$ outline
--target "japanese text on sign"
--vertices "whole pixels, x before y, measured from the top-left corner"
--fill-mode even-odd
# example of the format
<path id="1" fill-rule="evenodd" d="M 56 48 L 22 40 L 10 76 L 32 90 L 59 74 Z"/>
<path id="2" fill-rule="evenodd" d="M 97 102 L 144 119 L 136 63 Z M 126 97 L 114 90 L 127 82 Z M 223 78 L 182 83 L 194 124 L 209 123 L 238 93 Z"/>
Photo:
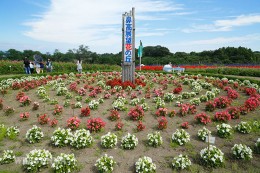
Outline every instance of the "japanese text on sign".
<path id="1" fill-rule="evenodd" d="M 124 37 L 125 35 L 124 39 L 125 37 L 124 44 L 124 61 L 127 62 L 131 62 L 132 60 L 132 17 L 130 16 L 125 16 L 125 28 L 124 32 L 125 30 Z"/>

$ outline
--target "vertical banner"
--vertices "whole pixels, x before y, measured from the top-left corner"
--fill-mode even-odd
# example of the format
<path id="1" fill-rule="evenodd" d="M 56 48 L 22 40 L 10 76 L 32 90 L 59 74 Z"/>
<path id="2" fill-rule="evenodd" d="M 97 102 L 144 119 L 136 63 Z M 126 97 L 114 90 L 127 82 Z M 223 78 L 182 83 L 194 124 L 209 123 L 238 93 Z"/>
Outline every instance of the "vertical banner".
<path id="1" fill-rule="evenodd" d="M 128 15 L 124 16 L 124 39 L 125 37 L 124 42 L 124 62 L 129 63 L 133 62 L 132 61 L 132 53 L 133 55 L 132 48 L 132 42 L 133 38 L 132 40 L 133 33 L 132 31 L 133 27 L 132 22 L 133 24 L 132 19 L 133 19 L 131 15 L 130 17 L 130 14 L 126 14 Z"/>
<path id="2" fill-rule="evenodd" d="M 135 15 L 135 10 L 133 7 L 132 10 L 128 13 L 129 12 L 125 12 L 122 16 L 122 64 L 122 82 L 129 81 L 133 83 L 135 82 L 134 78 L 135 72 L 135 18 L 134 13 Z"/>

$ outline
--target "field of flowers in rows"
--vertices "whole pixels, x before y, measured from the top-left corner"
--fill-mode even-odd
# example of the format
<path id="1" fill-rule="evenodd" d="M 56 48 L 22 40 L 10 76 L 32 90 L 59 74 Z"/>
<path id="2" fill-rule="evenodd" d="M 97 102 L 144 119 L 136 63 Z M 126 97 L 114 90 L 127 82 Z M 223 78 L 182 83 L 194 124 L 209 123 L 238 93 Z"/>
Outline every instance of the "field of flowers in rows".
<path id="1" fill-rule="evenodd" d="M 237 68 L 254 69 L 260 69 L 260 66 L 258 65 L 251 66 L 249 65 L 241 65 L 237 66 L 239 65 L 227 66 L 217 66 L 211 65 L 213 66 L 203 65 L 180 65 L 182 66 L 177 66 L 179 67 L 187 69 L 208 69 L 225 68 Z M 146 65 L 148 66 L 142 66 L 142 70 L 146 70 L 159 71 L 163 70 L 163 66 L 159 65 L 160 66 L 152 66 Z M 178 67 L 173 65 L 172 67 L 174 68 Z M 139 68 L 140 67 L 135 68 L 138 70 Z"/>
<path id="2" fill-rule="evenodd" d="M 253 172 L 259 170 L 260 152 L 260 139 L 259 135 L 260 127 L 260 87 L 247 80 L 243 81 L 224 78 L 203 77 L 199 75 L 191 75 L 152 73 L 136 73 L 134 84 L 128 81 L 122 82 L 120 78 L 120 72 L 97 72 L 85 74 L 68 74 L 38 77 L 26 76 L 19 79 L 8 79 L 0 82 L 1 97 L 0 102 L 0 170 L 15 172 L 36 172 L 40 170 L 47 172 L 139 172 L 169 172 L 182 170 L 190 172 L 207 171 L 214 169 L 220 172 L 245 171 Z M 215 141 L 209 145 L 206 140 L 209 136 L 215 137 Z"/>

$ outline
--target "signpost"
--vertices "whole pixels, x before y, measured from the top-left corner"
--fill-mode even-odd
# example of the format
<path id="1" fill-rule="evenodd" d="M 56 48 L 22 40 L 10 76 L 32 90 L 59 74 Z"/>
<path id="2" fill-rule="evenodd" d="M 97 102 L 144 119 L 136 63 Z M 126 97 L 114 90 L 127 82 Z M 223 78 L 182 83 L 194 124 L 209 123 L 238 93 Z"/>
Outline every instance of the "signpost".
<path id="1" fill-rule="evenodd" d="M 140 70 L 141 72 L 141 61 L 143 50 L 143 46 L 141 40 L 140 41 L 140 45 L 138 49 L 138 54 L 139 60 Z"/>
<path id="2" fill-rule="evenodd" d="M 122 80 L 123 82 L 128 81 L 134 83 L 135 65 L 135 10 L 133 7 L 132 9 L 129 13 L 125 12 L 122 16 Z"/>

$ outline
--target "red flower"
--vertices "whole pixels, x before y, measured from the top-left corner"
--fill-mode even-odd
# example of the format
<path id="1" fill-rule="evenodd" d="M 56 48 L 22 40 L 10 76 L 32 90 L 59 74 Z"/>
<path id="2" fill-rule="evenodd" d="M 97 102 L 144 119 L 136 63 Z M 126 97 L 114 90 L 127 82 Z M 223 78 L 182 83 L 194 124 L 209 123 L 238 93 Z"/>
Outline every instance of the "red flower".
<path id="1" fill-rule="evenodd" d="M 145 125 L 143 125 L 142 121 L 138 121 L 137 128 L 138 131 L 143 131 L 145 129 Z"/>
<path id="2" fill-rule="evenodd" d="M 210 116 L 207 116 L 206 113 L 203 112 L 199 114 L 198 113 L 195 117 L 195 121 L 196 120 L 201 123 L 206 125 L 207 124 L 211 122 Z"/>
<path id="3" fill-rule="evenodd" d="M 187 122 L 183 122 L 181 125 L 182 128 L 187 129 L 189 128 L 189 123 Z"/>
<path id="4" fill-rule="evenodd" d="M 158 129 L 162 130 L 167 128 L 168 121 L 167 120 L 165 117 L 160 117 L 158 120 Z"/>
<path id="5" fill-rule="evenodd" d="M 91 131 L 92 132 L 96 132 L 101 131 L 102 128 L 105 127 L 106 123 L 100 118 L 93 118 L 88 120 L 87 121 L 87 129 Z"/>

